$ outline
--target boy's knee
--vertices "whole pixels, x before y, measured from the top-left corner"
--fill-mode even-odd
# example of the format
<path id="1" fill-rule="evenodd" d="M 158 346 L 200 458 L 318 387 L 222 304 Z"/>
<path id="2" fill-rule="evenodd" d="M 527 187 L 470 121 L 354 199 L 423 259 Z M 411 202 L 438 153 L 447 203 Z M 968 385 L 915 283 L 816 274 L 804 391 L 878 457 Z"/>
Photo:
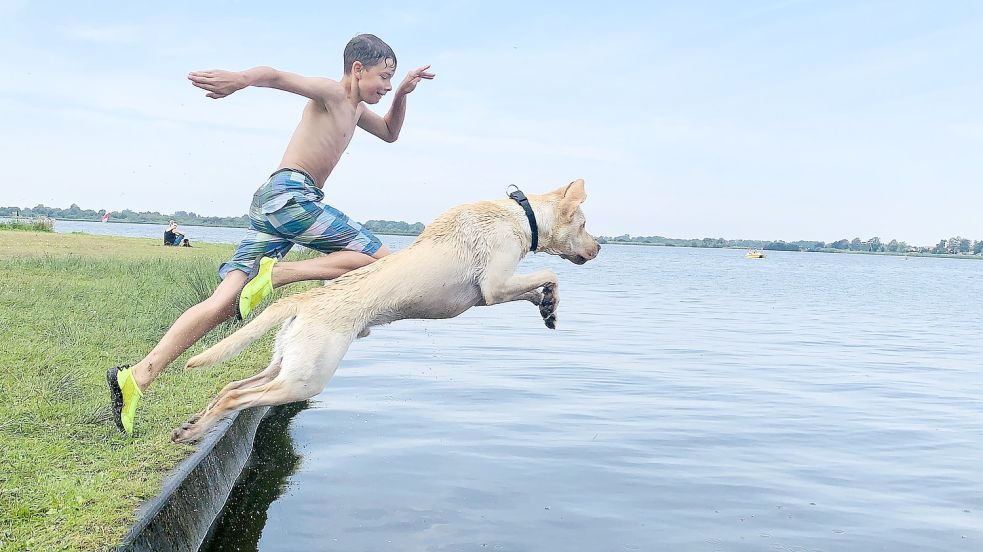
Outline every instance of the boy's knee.
<path id="1" fill-rule="evenodd" d="M 227 294 L 220 294 L 216 293 L 201 303 L 212 316 L 221 316 L 228 317 L 234 315 L 236 306 L 235 297 Z"/>
<path id="2" fill-rule="evenodd" d="M 212 295 L 203 301 L 202 305 L 215 315 L 222 314 L 226 314 L 230 316 L 235 313 L 236 299 L 241 288 L 247 278 L 246 274 L 239 270 L 232 270 L 213 292 Z"/>

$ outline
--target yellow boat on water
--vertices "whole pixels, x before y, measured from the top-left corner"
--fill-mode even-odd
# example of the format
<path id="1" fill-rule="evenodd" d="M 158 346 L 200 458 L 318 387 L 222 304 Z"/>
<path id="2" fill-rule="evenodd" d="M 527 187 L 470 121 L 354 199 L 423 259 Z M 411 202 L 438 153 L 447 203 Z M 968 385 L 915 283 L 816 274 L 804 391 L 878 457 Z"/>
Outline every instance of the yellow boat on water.
<path id="1" fill-rule="evenodd" d="M 765 258 L 765 254 L 762 252 L 755 250 L 748 250 L 748 251 L 745 255 L 746 258 L 754 258 L 756 259 Z"/>

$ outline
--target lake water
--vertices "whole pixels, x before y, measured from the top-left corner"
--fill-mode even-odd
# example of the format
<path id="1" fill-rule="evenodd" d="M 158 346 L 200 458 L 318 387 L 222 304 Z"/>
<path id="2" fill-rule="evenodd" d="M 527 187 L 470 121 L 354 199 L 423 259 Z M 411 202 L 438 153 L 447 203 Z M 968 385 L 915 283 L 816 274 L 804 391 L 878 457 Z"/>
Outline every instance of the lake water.
<path id="1" fill-rule="evenodd" d="M 112 235 L 133 237 L 150 238 L 162 240 L 166 224 L 144 224 L 105 222 L 73 221 L 55 220 L 54 230 L 60 233 L 81 232 L 100 235 Z M 212 243 L 237 243 L 247 233 L 245 228 L 236 228 L 179 225 L 178 231 L 184 234 L 194 246 L 197 241 Z"/>
<path id="2" fill-rule="evenodd" d="M 559 330 L 547 330 L 530 303 L 476 308 L 451 321 L 400 321 L 356 342 L 326 390 L 302 409 L 293 408 L 265 421 L 257 440 L 257 450 L 206 550 L 580 551 L 983 550 L 983 346 L 980 337 L 983 264 L 971 260 L 772 252 L 763 260 L 744 259 L 743 251 L 606 245 L 597 259 L 580 267 L 540 254 L 523 261 L 520 271 L 548 267 L 560 274 Z M 397 250 L 410 239 L 384 239 Z"/>

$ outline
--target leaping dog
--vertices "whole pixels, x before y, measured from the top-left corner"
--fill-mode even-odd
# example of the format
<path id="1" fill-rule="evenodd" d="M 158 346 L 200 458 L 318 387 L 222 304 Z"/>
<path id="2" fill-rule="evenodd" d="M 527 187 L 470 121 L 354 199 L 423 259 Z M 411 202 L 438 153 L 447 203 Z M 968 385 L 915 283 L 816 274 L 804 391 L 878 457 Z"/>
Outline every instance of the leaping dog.
<path id="1" fill-rule="evenodd" d="M 580 206 L 586 198 L 583 180 L 578 180 L 543 195 L 512 194 L 511 199 L 486 201 L 454 207 L 434 220 L 409 247 L 344 275 L 327 285 L 282 299 L 268 307 L 250 323 L 187 362 L 187 368 L 203 367 L 231 358 L 278 323 L 283 323 L 276 337 L 272 359 L 268 367 L 255 376 L 226 385 L 209 406 L 171 434 L 174 442 L 196 442 L 220 419 L 244 408 L 307 400 L 323 390 L 355 338 L 368 335 L 370 327 L 410 318 L 433 319 L 454 317 L 473 307 L 526 299 L 536 305 L 547 327 L 554 330 L 559 299 L 556 273 L 546 270 L 523 275 L 514 273 L 519 261 L 530 251 L 550 253 L 580 265 L 596 257 L 601 246 L 585 229 L 585 218 Z"/>

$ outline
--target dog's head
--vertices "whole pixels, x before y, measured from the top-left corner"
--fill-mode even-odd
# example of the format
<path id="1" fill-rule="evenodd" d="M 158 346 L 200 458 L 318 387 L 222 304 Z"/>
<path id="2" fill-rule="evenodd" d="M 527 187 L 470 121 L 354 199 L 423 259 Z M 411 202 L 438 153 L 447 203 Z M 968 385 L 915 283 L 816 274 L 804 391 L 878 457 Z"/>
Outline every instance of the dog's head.
<path id="1" fill-rule="evenodd" d="M 547 246 L 548 251 L 579 265 L 583 264 L 597 256 L 600 246 L 597 242 L 585 229 L 585 216 L 580 207 L 586 199 L 585 185 L 583 179 L 579 179 L 546 195 L 554 206 L 554 218 Z"/>

